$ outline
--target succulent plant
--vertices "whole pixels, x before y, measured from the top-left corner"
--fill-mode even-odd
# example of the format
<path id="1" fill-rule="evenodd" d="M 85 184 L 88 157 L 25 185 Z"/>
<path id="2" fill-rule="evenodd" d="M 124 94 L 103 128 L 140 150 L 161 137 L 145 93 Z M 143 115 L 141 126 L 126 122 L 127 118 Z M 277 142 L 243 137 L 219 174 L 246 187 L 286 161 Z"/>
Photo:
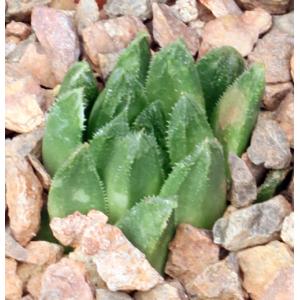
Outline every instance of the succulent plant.
<path id="1" fill-rule="evenodd" d="M 264 73 L 261 65 L 254 65 L 244 72 L 244 62 L 236 51 L 227 47 L 214 50 L 196 64 L 183 42 L 179 40 L 156 53 L 151 61 L 147 36 L 139 35 L 121 55 L 104 88 L 95 101 L 95 82 L 91 77 L 92 72 L 85 63 L 74 65 L 67 74 L 57 99 L 48 116 L 43 144 L 43 160 L 53 179 L 48 198 L 48 211 L 50 218 L 63 217 L 75 211 L 85 213 L 94 208 L 108 215 L 109 221 L 120 227 L 131 242 L 143 252 L 158 271 L 163 272 L 168 245 L 178 224 L 185 223 L 209 229 L 223 213 L 226 205 L 226 185 L 227 179 L 226 156 L 229 151 L 241 154 L 247 144 L 258 113 L 259 103 L 264 87 Z M 88 119 L 87 134 L 84 121 Z M 85 109 L 94 103 L 91 110 Z"/>

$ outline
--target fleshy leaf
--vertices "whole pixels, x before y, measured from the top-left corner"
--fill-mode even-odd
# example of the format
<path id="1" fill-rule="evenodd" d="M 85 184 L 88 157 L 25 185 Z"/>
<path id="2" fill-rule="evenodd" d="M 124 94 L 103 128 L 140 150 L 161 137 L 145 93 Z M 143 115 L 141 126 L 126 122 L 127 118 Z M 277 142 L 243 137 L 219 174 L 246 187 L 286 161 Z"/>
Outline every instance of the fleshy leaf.
<path id="1" fill-rule="evenodd" d="M 226 153 L 232 152 L 240 156 L 244 151 L 247 146 L 254 126 L 256 121 L 259 110 L 260 101 L 263 95 L 265 86 L 265 78 L 264 67 L 259 64 L 254 64 L 246 71 L 229 87 L 227 89 L 215 108 L 212 120 L 212 125 L 215 135 L 223 145 Z"/>
<path id="2" fill-rule="evenodd" d="M 54 175 L 56 171 L 82 142 L 83 131 L 84 127 L 84 92 L 83 88 L 78 88 L 64 93 L 58 97 L 51 109 L 47 118 L 45 132 L 42 146 L 43 162 L 50 175 Z"/>
<path id="3" fill-rule="evenodd" d="M 174 234 L 175 229 L 173 217 L 173 212 L 177 205 L 176 201 L 159 197 L 147 197 L 130 209 L 117 224 L 131 242 L 144 253 L 149 261 L 159 272 L 163 273 L 165 263 L 168 251 L 168 245 Z"/>
<path id="4" fill-rule="evenodd" d="M 117 222 L 122 215 L 138 201 L 144 197 L 150 195 L 158 194 L 164 178 L 159 150 L 154 137 L 148 135 L 142 132 L 128 134 L 124 137 L 116 137 L 114 141 L 112 152 L 109 160 L 104 171 L 104 182 L 106 186 L 109 210 L 110 221 L 113 223 Z"/>
<path id="5" fill-rule="evenodd" d="M 97 173 L 93 160 L 90 155 L 89 144 L 83 144 L 77 149 L 61 167 L 54 176 L 48 197 L 48 211 L 50 218 L 57 217 L 64 217 L 77 211 L 86 214 L 92 209 L 99 210 L 106 213 L 105 193 L 103 184 Z"/>
<path id="6" fill-rule="evenodd" d="M 222 148 L 216 139 L 208 139 L 197 146 L 194 152 L 176 164 L 164 184 L 160 193 L 160 197 L 167 197 L 177 196 L 178 207 L 175 211 L 175 224 L 186 223 L 198 227 L 210 229 L 216 220 L 223 215 L 226 204 L 226 187 L 225 164 Z"/>
<path id="7" fill-rule="evenodd" d="M 199 76 L 205 100 L 206 112 L 210 122 L 213 110 L 216 105 L 218 100 L 223 94 L 228 86 L 231 85 L 238 76 L 241 75 L 245 68 L 245 64 L 243 58 L 239 53 L 239 52 L 232 47 L 228 46 L 213 49 L 200 59 L 196 66 Z"/>

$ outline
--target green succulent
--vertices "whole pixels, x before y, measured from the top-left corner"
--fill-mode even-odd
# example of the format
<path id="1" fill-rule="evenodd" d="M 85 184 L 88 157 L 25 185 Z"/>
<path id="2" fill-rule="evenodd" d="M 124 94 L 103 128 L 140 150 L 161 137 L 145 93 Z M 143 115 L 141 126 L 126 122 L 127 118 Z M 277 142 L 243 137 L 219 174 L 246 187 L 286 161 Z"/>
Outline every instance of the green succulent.
<path id="1" fill-rule="evenodd" d="M 71 67 L 63 82 L 57 99 L 48 115 L 43 143 L 43 162 L 53 178 L 48 198 L 48 211 L 50 218 L 63 217 L 76 211 L 86 214 L 91 209 L 101 210 L 109 217 L 109 222 L 120 227 L 129 240 L 144 253 L 154 267 L 162 274 L 167 255 L 168 245 L 178 224 L 187 223 L 203 228 L 210 228 L 223 213 L 226 207 L 227 153 L 232 151 L 240 155 L 247 145 L 257 116 L 264 85 L 264 71 L 260 65 L 254 65 L 245 71 L 244 61 L 236 51 L 228 46 L 213 50 L 196 63 L 182 41 L 177 41 L 158 52 L 151 58 L 147 36 L 141 34 L 122 53 L 103 90 L 98 94 L 96 82 L 87 63 L 80 62 Z"/>

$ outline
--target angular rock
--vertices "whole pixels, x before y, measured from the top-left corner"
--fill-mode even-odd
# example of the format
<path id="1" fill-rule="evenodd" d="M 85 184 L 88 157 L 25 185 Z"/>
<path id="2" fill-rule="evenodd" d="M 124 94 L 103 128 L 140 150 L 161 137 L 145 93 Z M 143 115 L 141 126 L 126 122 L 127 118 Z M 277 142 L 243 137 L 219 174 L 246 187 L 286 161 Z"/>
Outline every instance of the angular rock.
<path id="1" fill-rule="evenodd" d="M 236 207 L 239 208 L 247 206 L 251 204 L 256 200 L 257 192 L 257 188 L 255 179 L 248 167 L 246 163 L 240 158 L 231 152 L 229 155 L 229 166 L 231 174 L 232 182 L 231 184 L 230 199 L 231 204 Z"/>
<path id="2" fill-rule="evenodd" d="M 143 32 L 147 33 L 147 29 L 142 22 L 138 19 L 134 17 L 130 16 L 125 16 L 121 17 L 107 20 L 102 20 L 95 23 L 85 28 L 82 32 L 82 36 L 84 44 L 84 48 L 87 55 L 95 67 L 99 67 L 99 61 L 98 54 L 106 55 L 119 52 L 127 47 L 130 43 L 136 36 L 139 32 Z"/>
<path id="3" fill-rule="evenodd" d="M 22 294 L 22 283 L 20 279 L 17 275 L 16 272 L 17 266 L 17 262 L 14 260 L 9 258 L 5 258 L 5 299 L 8 300 L 17 300 L 21 298 Z"/>
<path id="4" fill-rule="evenodd" d="M 86 228 L 92 225 L 92 224 L 97 225 L 103 225 L 107 222 L 108 218 L 104 214 L 100 212 L 95 210 L 91 210 L 86 216 L 78 212 L 76 212 L 64 218 L 54 218 L 51 220 L 50 227 L 54 236 L 59 242 L 65 246 L 71 246 L 75 248 L 79 246 L 81 242 L 82 236 Z"/>
<path id="5" fill-rule="evenodd" d="M 199 0 L 199 2 L 205 6 L 212 12 L 215 17 L 220 17 L 228 15 L 238 15 L 242 14 L 242 12 L 238 5 L 236 4 L 234 0 Z"/>
<path id="6" fill-rule="evenodd" d="M 290 146 L 286 135 L 284 131 L 276 121 L 264 118 L 259 118 L 255 128 L 252 135 L 250 146 L 247 150 L 248 157 L 254 164 L 258 165 L 263 164 L 265 168 L 278 169 L 282 169 L 288 167 L 290 163 L 292 158 L 290 150 Z"/>
<path id="7" fill-rule="evenodd" d="M 255 8 L 260 7 L 268 11 L 269 13 L 274 14 L 282 14 L 288 11 L 288 10 L 290 6 L 290 0 L 280 0 L 276 1 L 264 0 L 238 0 L 238 2 L 242 7 L 242 8 L 247 10 L 251 10 Z"/>
<path id="8" fill-rule="evenodd" d="M 182 298 L 177 288 L 167 283 L 163 283 L 156 286 L 150 290 L 145 292 L 139 292 L 135 293 L 134 298 L 136 300 L 155 300 L 159 299 L 170 300 L 183 300 L 188 298 Z"/>
<path id="9" fill-rule="evenodd" d="M 176 235 L 172 242 L 169 245 L 170 252 L 168 258 L 165 270 L 166 273 L 170 276 L 177 279 L 184 284 L 188 283 L 190 281 L 198 274 L 202 271 L 209 265 L 219 261 L 219 247 L 213 243 L 212 239 L 208 231 L 199 229 L 187 224 L 180 224 L 177 229 Z"/>
<path id="10" fill-rule="evenodd" d="M 52 1 L 50 0 L 29 0 L 25 1 L 15 0 L 6 0 L 7 9 L 5 14 L 7 19 L 11 19 L 18 20 L 20 21 L 29 19 L 30 15 L 32 11 L 35 6 L 47 5 Z"/>
<path id="11" fill-rule="evenodd" d="M 216 222 L 213 228 L 214 242 L 221 245 L 226 249 L 230 251 L 237 251 L 249 247 L 266 243 L 279 237 L 279 233 L 284 219 L 291 211 L 291 206 L 283 196 L 279 195 L 263 203 L 253 205 L 247 208 L 240 209 L 230 214 L 229 216 L 221 218 Z"/>
<path id="12" fill-rule="evenodd" d="M 289 143 L 292 148 L 294 147 L 294 95 L 293 93 L 289 93 L 282 101 L 276 111 L 275 116 L 275 120 L 279 123 L 280 127 L 284 130 L 285 133 Z"/>
<path id="13" fill-rule="evenodd" d="M 176 17 L 169 6 L 162 4 L 153 3 L 153 33 L 154 39 L 162 48 L 173 42 L 179 38 L 183 39 L 187 47 L 193 55 L 198 51 L 199 45 L 199 39 L 197 34 L 189 27 L 178 19 Z"/>
<path id="14" fill-rule="evenodd" d="M 293 84 L 290 82 L 285 82 L 283 83 L 267 84 L 266 86 L 264 95 L 263 100 L 263 104 L 264 108 L 270 111 L 274 111 L 279 105 L 281 101 L 287 94 L 293 90 Z"/>
<path id="15" fill-rule="evenodd" d="M 255 247 L 241 251 L 237 255 L 243 274 L 243 285 L 246 290 L 254 300 L 270 299 L 275 300 L 293 300 L 293 260 L 292 253 L 288 246 L 278 241 L 274 241 L 266 245 Z"/>
<path id="16" fill-rule="evenodd" d="M 236 259 L 235 255 L 231 254 L 225 259 L 221 261 L 214 264 L 210 265 L 202 272 L 191 282 L 186 286 L 187 291 L 190 296 L 192 296 L 192 299 L 197 299 L 216 300 L 214 299 L 223 300 L 227 300 L 232 299 L 237 300 L 241 300 L 245 299 L 240 278 L 239 279 L 237 259 Z"/>
<path id="17" fill-rule="evenodd" d="M 265 32 L 271 27 L 272 19 L 270 15 L 265 11 L 261 9 L 257 9 L 252 11 L 245 11 L 241 16 L 229 15 L 218 18 L 207 23 L 204 28 L 202 37 L 203 39 L 199 52 L 199 57 L 201 57 L 209 50 L 216 47 L 227 46 L 233 46 L 243 56 L 247 56 L 251 51 L 258 39 L 259 35 Z"/>
<path id="18" fill-rule="evenodd" d="M 285 218 L 282 225 L 281 234 L 281 239 L 292 248 L 294 248 L 294 213 L 293 211 L 290 215 Z"/>
<path id="19" fill-rule="evenodd" d="M 200 39 L 202 36 L 203 29 L 205 25 L 205 22 L 204 22 L 199 19 L 196 20 L 191 22 L 190 22 L 188 26 L 197 34 Z"/>
<path id="20" fill-rule="evenodd" d="M 71 260 L 67 258 L 62 258 L 58 263 L 50 265 L 43 274 L 41 288 L 40 299 L 66 299 L 83 300 L 81 299 L 89 300 L 93 300 L 93 294 L 91 289 L 89 285 L 86 281 L 85 274 L 86 272 L 84 267 L 79 263 Z"/>
<path id="21" fill-rule="evenodd" d="M 19 62 L 20 66 L 35 78 L 39 83 L 41 85 L 48 88 L 52 88 L 56 86 L 58 82 L 55 77 L 51 66 L 51 62 L 46 53 L 38 42 L 31 42 L 26 48 Z"/>
<path id="22" fill-rule="evenodd" d="M 147 291 L 163 281 L 162 277 L 152 267 L 146 259 L 144 254 L 137 249 L 128 241 L 119 228 L 108 224 L 93 224 L 86 228 L 82 237 L 80 249 L 82 250 L 83 254 L 91 256 L 94 263 L 96 264 L 98 273 L 102 279 L 106 282 L 108 289 L 112 291 L 132 291 L 136 290 L 141 291 Z"/>
<path id="23" fill-rule="evenodd" d="M 133 298 L 128 295 L 128 294 L 120 292 L 112 292 L 106 289 L 97 289 L 96 292 L 96 300 L 132 300 Z"/>
<path id="24" fill-rule="evenodd" d="M 38 39 L 50 60 L 53 72 L 58 82 L 62 81 L 66 73 L 71 65 L 78 60 L 80 52 L 78 39 L 74 23 L 72 18 L 61 11 L 52 8 L 44 7 L 35 7 L 32 12 L 31 21 L 32 27 L 37 36 Z"/>
<path id="25" fill-rule="evenodd" d="M 8 209 L 8 214 L 10 222 L 9 224 L 15 239 L 23 246 L 27 244 L 36 234 L 39 228 L 40 222 L 40 214 L 43 203 L 42 194 L 43 190 L 41 184 L 32 169 L 29 163 L 24 159 L 15 157 L 15 158 L 6 158 L 6 198 Z"/>
<path id="26" fill-rule="evenodd" d="M 27 261 L 28 257 L 28 253 L 26 249 L 19 244 L 12 236 L 10 232 L 10 229 L 7 227 L 5 231 L 5 256 L 20 261 Z"/>
<path id="27" fill-rule="evenodd" d="M 100 16 L 99 9 L 96 1 L 94 0 L 81 0 L 76 7 L 75 20 L 78 32 L 81 34 L 83 29 L 94 23 L 99 20 Z"/>
<path id="28" fill-rule="evenodd" d="M 31 32 L 31 28 L 25 23 L 12 21 L 6 25 L 5 30 L 6 35 L 12 35 L 18 37 L 22 40 L 23 40 L 29 36 Z"/>
<path id="29" fill-rule="evenodd" d="M 287 14 L 274 16 L 273 17 L 273 27 L 278 29 L 283 32 L 286 33 L 292 37 L 294 37 L 294 11 L 291 12 Z"/>
<path id="30" fill-rule="evenodd" d="M 18 70 L 15 66 L 10 65 L 6 65 L 5 88 L 5 106 L 6 110 L 5 117 L 5 128 L 17 132 L 22 133 L 29 132 L 35 129 L 44 122 L 44 115 L 40 107 L 39 102 L 41 102 L 43 97 L 43 92 L 38 83 L 29 75 L 27 75 Z"/>
<path id="31" fill-rule="evenodd" d="M 49 190 L 51 183 L 51 178 L 50 176 L 45 169 L 45 168 L 35 155 L 31 154 L 29 154 L 28 159 L 29 162 L 33 168 L 42 185 L 45 190 Z"/>
<path id="32" fill-rule="evenodd" d="M 293 51 L 293 38 L 279 30 L 275 28 L 268 33 L 261 39 L 258 41 L 256 46 L 253 52 L 249 55 L 248 59 L 250 63 L 258 62 L 265 64 L 265 74 L 267 83 L 274 83 L 290 81 L 291 80 L 290 67 L 290 61 Z"/>
<path id="33" fill-rule="evenodd" d="M 175 3 L 175 5 L 171 6 L 172 11 L 176 17 L 182 21 L 183 22 L 188 23 L 192 21 L 195 21 L 198 17 L 198 13 L 197 0 L 177 0 Z"/>

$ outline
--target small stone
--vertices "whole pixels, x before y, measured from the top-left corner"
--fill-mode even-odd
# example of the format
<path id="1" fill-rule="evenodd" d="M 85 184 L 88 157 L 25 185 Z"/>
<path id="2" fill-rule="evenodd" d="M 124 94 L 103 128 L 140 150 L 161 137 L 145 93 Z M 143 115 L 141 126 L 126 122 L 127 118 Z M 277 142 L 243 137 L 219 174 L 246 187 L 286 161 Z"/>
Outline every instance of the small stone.
<path id="1" fill-rule="evenodd" d="M 36 234 L 39 228 L 40 222 L 40 214 L 43 203 L 42 194 L 43 190 L 41 184 L 32 169 L 29 163 L 24 159 L 15 157 L 15 158 L 6 158 L 6 197 L 8 209 L 8 214 L 10 222 L 9 224 L 15 239 L 23 246 L 27 244 Z"/>
<path id="2" fill-rule="evenodd" d="M 284 130 L 285 133 L 289 143 L 292 148 L 294 147 L 294 94 L 291 92 L 283 99 L 275 113 L 275 120 L 279 123 L 280 127 Z"/>
<path id="3" fill-rule="evenodd" d="M 198 19 L 197 20 L 190 22 L 188 26 L 197 34 L 200 39 L 202 36 L 203 29 L 205 25 L 205 22 L 202 21 Z"/>
<path id="4" fill-rule="evenodd" d="M 253 163 L 257 165 L 264 164 L 265 168 L 276 169 L 280 169 L 287 168 L 290 163 L 292 158 L 290 150 L 290 146 L 286 135 L 284 131 L 276 121 L 264 118 L 259 118 L 255 128 L 252 135 L 250 146 L 247 150 L 248 155 L 250 159 Z"/>
<path id="5" fill-rule="evenodd" d="M 50 227 L 55 238 L 62 244 L 66 246 L 78 247 L 80 245 L 81 239 L 85 229 L 89 226 L 99 224 L 97 225 L 105 224 L 108 219 L 104 214 L 100 212 L 95 210 L 91 210 L 86 216 L 78 212 L 76 212 L 64 218 L 54 218 L 51 220 Z"/>
<path id="6" fill-rule="evenodd" d="M 257 188 L 256 184 L 255 179 L 252 174 L 247 165 L 243 160 L 231 152 L 229 155 L 229 166 L 231 174 L 232 181 L 230 195 L 230 201 L 232 205 L 238 208 L 248 206 L 253 203 L 256 199 L 257 193 Z"/>
<path id="7" fill-rule="evenodd" d="M 17 266 L 17 262 L 14 260 L 9 258 L 5 258 L 5 299 L 8 300 L 17 300 L 21 298 L 22 294 L 22 283 L 20 279 L 17 275 L 16 272 Z"/>
<path id="8" fill-rule="evenodd" d="M 58 263 L 50 265 L 43 274 L 42 279 L 40 298 L 38 299 L 59 299 L 88 300 L 92 300 L 94 299 L 92 291 L 89 285 L 86 281 L 85 277 L 86 273 L 85 269 L 82 264 L 71 260 L 67 258 L 62 258 Z"/>
<path id="9" fill-rule="evenodd" d="M 253 52 L 248 56 L 249 63 L 255 63 L 253 62 L 263 63 L 265 66 L 265 74 L 267 83 L 274 83 L 290 81 L 291 80 L 290 67 L 290 61 L 293 51 L 293 38 L 287 34 L 277 29 L 273 29 L 257 42 L 257 44 Z"/>
<path id="10" fill-rule="evenodd" d="M 242 8 L 247 10 L 251 10 L 255 8 L 260 7 L 268 11 L 269 13 L 274 14 L 282 14 L 288 11 L 290 4 L 290 0 L 278 0 L 274 1 L 266 0 L 238 0 L 238 1 Z"/>
<path id="11" fill-rule="evenodd" d="M 189 27 L 178 19 L 176 17 L 169 6 L 162 4 L 153 3 L 153 35 L 156 42 L 162 47 L 164 47 L 180 38 L 183 39 L 187 47 L 193 55 L 198 51 L 199 45 L 199 39 L 196 33 Z"/>
<path id="12" fill-rule="evenodd" d="M 270 111 L 274 111 L 279 105 L 282 99 L 289 93 L 293 90 L 293 84 L 290 82 L 285 82 L 283 83 L 267 84 L 266 86 L 264 95 L 263 100 L 263 104 L 264 108 Z"/>
<path id="13" fill-rule="evenodd" d="M 31 21 L 32 27 L 38 39 L 46 53 L 51 63 L 52 69 L 58 82 L 62 82 L 64 76 L 72 64 L 78 60 L 80 52 L 78 39 L 73 19 L 62 11 L 47 7 L 35 7 L 32 12 Z"/>
<path id="14" fill-rule="evenodd" d="M 30 132 L 40 126 L 44 121 L 44 115 L 38 103 L 43 100 L 43 92 L 38 83 L 29 75 L 27 75 L 18 70 L 15 66 L 10 65 L 6 65 L 5 88 L 5 106 L 6 110 L 5 117 L 5 128 L 20 133 Z"/>
<path id="15" fill-rule="evenodd" d="M 81 244 L 80 248 L 83 254 L 91 256 L 94 263 L 96 264 L 98 273 L 102 279 L 106 282 L 109 290 L 113 291 L 146 291 L 163 282 L 162 278 L 157 272 L 149 263 L 145 257 L 145 255 L 132 245 L 126 238 L 119 228 L 108 224 L 92 224 L 85 229 L 81 240 Z"/>
<path id="16" fill-rule="evenodd" d="M 119 57 L 123 51 L 123 50 L 119 51 L 105 54 L 98 53 L 99 66 L 99 73 L 102 78 L 106 79 L 113 69 L 116 64 Z"/>
<path id="17" fill-rule="evenodd" d="M 207 23 L 204 28 L 202 37 L 203 39 L 199 52 L 199 57 L 201 57 L 212 48 L 224 46 L 233 46 L 243 56 L 249 55 L 258 39 L 259 35 L 267 31 L 272 26 L 272 18 L 267 12 L 261 9 L 257 9 L 252 11 L 245 11 L 241 16 L 229 15 L 222 17 L 220 17 Z"/>
<path id="18" fill-rule="evenodd" d="M 213 243 L 211 236 L 208 231 L 199 229 L 187 224 L 180 224 L 177 229 L 175 237 L 168 246 L 170 251 L 165 270 L 166 273 L 170 276 L 177 279 L 184 284 L 189 282 L 209 265 L 219 261 L 219 247 Z"/>
<path id="19" fill-rule="evenodd" d="M 96 292 L 96 300 L 132 300 L 133 298 L 128 295 L 128 294 L 120 292 L 112 292 L 106 289 L 97 289 Z"/>
<path id="20" fill-rule="evenodd" d="M 198 13 L 197 0 L 176 0 L 176 1 L 175 5 L 171 6 L 172 11 L 177 18 L 186 23 L 193 21 L 195 21 L 198 17 Z"/>
<path id="21" fill-rule="evenodd" d="M 51 178 L 49 174 L 47 172 L 45 168 L 35 155 L 31 154 L 28 155 L 28 160 L 31 165 L 36 173 L 36 174 L 40 181 L 42 185 L 45 190 L 49 190 L 51 183 Z"/>
<path id="22" fill-rule="evenodd" d="M 143 32 L 148 33 L 147 29 L 143 23 L 138 19 L 134 17 L 130 16 L 125 16 L 121 17 L 107 20 L 102 20 L 95 23 L 85 28 L 82 32 L 82 36 L 84 44 L 84 48 L 87 55 L 95 67 L 99 67 L 99 54 L 106 55 L 113 53 L 116 53 L 126 48 L 139 32 Z M 111 69 L 114 67 L 112 65 Z"/>
<path id="23" fill-rule="evenodd" d="M 245 153 L 243 153 L 242 157 L 241 157 L 248 167 L 255 179 L 257 184 L 258 185 L 262 183 L 267 172 L 267 171 L 263 165 L 264 164 L 256 165 L 250 160 L 248 155 L 246 151 Z"/>
<path id="24" fill-rule="evenodd" d="M 278 241 L 274 241 L 266 245 L 255 247 L 241 251 L 237 255 L 240 266 L 243 273 L 243 285 L 246 290 L 254 300 L 270 299 L 275 300 L 293 300 L 293 258 L 292 253 L 288 246 Z"/>
<path id="25" fill-rule="evenodd" d="M 220 17 L 228 15 L 238 15 L 243 14 L 241 10 L 235 2 L 234 0 L 199 0 L 199 2 L 205 6 L 212 12 L 215 17 Z"/>
<path id="26" fill-rule="evenodd" d="M 292 248 L 294 248 L 294 212 L 291 213 L 291 214 L 284 219 L 282 226 L 281 235 L 281 239 Z"/>
<path id="27" fill-rule="evenodd" d="M 76 23 L 79 34 L 82 34 L 82 30 L 87 27 L 99 20 L 100 16 L 99 9 L 97 4 L 95 0 L 81 0 L 76 7 L 75 21 Z"/>
<path id="28" fill-rule="evenodd" d="M 30 74 L 32 75 L 32 77 L 38 81 L 40 85 L 48 88 L 52 88 L 57 85 L 57 81 L 52 70 L 51 62 L 46 53 L 38 42 L 31 42 L 26 48 L 19 62 L 20 66 Z"/>
<path id="29" fill-rule="evenodd" d="M 221 218 L 215 223 L 213 228 L 214 242 L 221 245 L 226 249 L 230 251 L 237 251 L 249 247 L 266 243 L 277 238 L 278 238 L 284 218 L 291 212 L 291 206 L 283 196 L 279 195 L 265 202 L 253 205 L 249 207 L 241 209 L 231 213 L 229 216 Z"/>
<path id="30" fill-rule="evenodd" d="M 231 254 L 225 259 L 221 261 L 214 264 L 210 265 L 193 280 L 186 287 L 188 294 L 192 296 L 192 299 L 221 300 L 241 300 L 245 299 L 240 278 L 239 279 L 237 260 L 235 256 Z"/>
<path id="31" fill-rule="evenodd" d="M 278 29 L 285 33 L 286 33 L 292 37 L 294 37 L 294 11 L 291 12 L 287 14 L 277 16 L 273 16 L 273 27 Z"/>
<path id="32" fill-rule="evenodd" d="M 167 283 L 163 283 L 156 286 L 150 290 L 145 292 L 139 292 L 135 293 L 134 298 L 136 300 L 156 300 L 160 299 L 169 300 L 183 300 L 188 298 L 182 298 L 180 295 L 179 291 L 173 286 Z"/>
<path id="33" fill-rule="evenodd" d="M 16 0 L 6 0 L 7 7 L 6 12 L 5 14 L 7 19 L 12 19 L 20 21 L 24 20 L 28 20 L 32 11 L 35 6 L 47 5 L 52 1 L 50 0 L 28 0 L 24 1 Z"/>
<path id="34" fill-rule="evenodd" d="M 28 255 L 27 250 L 18 243 L 12 236 L 9 228 L 7 227 L 5 231 L 5 256 L 20 261 L 27 261 Z"/>
<path id="35" fill-rule="evenodd" d="M 26 24 L 22 22 L 18 22 L 12 21 L 6 25 L 5 30 L 6 35 L 12 35 L 18 37 L 22 40 L 26 39 L 30 34 L 31 32 L 31 28 Z"/>
<path id="36" fill-rule="evenodd" d="M 69 0 L 52 0 L 50 6 L 53 8 L 61 10 L 67 10 L 65 11 L 71 10 L 75 10 L 76 8 L 76 3 L 80 2 L 79 1 Z"/>

